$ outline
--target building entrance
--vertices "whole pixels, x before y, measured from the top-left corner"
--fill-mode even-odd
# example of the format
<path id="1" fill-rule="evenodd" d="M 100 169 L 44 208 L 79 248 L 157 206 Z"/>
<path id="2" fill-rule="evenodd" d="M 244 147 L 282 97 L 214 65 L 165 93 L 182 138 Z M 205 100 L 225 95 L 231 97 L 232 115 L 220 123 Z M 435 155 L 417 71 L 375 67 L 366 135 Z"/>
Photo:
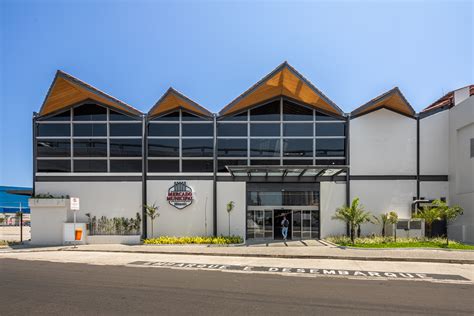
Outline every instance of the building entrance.
<path id="1" fill-rule="evenodd" d="M 288 221 L 289 222 L 288 229 L 287 239 L 292 239 L 292 210 L 275 210 L 273 211 L 274 223 L 274 238 L 275 240 L 279 240 L 284 239 L 282 231 L 283 226 L 282 223 L 285 217 Z"/>

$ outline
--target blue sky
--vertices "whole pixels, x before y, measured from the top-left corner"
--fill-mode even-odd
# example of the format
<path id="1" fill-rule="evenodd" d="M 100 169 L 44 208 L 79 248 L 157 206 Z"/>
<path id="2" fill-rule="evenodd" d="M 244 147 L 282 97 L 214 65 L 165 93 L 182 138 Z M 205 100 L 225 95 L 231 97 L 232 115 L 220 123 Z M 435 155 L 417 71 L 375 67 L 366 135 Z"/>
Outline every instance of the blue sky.
<path id="1" fill-rule="evenodd" d="M 57 69 L 61 69 L 146 112 L 171 85 L 212 111 L 216 112 L 283 61 L 287 60 L 346 112 L 351 110 L 394 86 L 398 86 L 417 111 L 449 91 L 474 82 L 473 43 L 473 1 L 416 1 L 412 2 L 312 1 L 172 1 L 18 1 L 0 0 L 0 185 L 31 186 L 32 176 L 31 119 L 33 110 L 38 112 Z"/>

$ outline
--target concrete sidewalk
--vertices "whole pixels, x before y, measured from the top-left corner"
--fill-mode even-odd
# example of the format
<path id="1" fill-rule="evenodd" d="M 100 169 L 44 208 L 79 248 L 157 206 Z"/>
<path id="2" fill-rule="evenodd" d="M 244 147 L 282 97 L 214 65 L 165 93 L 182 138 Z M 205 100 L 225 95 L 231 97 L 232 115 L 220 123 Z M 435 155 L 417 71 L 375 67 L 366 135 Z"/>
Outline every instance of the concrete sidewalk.
<path id="1" fill-rule="evenodd" d="M 55 251 L 109 252 L 124 253 L 162 254 L 187 255 L 223 256 L 240 257 L 280 258 L 295 259 L 328 259 L 351 260 L 378 261 L 423 262 L 469 264 L 474 264 L 474 251 L 463 251 L 435 249 L 361 249 L 345 248 L 328 245 L 327 246 L 291 247 L 273 247 L 269 246 L 261 247 L 254 247 L 245 245 L 231 246 L 187 245 L 135 245 L 105 244 L 103 245 L 80 245 L 75 248 L 71 246 L 35 248 L 26 246 L 10 248 L 3 248 L 0 252 L 32 252 Z"/>

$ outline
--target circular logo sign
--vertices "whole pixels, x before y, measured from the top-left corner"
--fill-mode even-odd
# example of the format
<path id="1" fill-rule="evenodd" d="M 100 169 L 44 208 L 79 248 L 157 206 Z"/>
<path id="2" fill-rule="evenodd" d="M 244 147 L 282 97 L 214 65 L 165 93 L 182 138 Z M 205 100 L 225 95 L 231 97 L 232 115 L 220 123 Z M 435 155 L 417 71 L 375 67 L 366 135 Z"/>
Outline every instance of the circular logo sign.
<path id="1" fill-rule="evenodd" d="M 182 209 L 192 204 L 193 198 L 193 192 L 191 187 L 187 186 L 185 182 L 174 182 L 174 185 L 168 189 L 167 202 L 168 200 L 169 204 L 179 209 Z"/>

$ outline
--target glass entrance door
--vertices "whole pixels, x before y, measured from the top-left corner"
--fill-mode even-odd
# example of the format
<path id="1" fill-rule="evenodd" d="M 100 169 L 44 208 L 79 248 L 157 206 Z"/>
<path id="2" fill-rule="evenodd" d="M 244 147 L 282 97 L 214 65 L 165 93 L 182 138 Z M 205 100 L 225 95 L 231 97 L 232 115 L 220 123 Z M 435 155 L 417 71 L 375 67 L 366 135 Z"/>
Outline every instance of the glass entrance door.
<path id="1" fill-rule="evenodd" d="M 248 210 L 247 213 L 247 238 L 273 238 L 273 210 Z"/>

